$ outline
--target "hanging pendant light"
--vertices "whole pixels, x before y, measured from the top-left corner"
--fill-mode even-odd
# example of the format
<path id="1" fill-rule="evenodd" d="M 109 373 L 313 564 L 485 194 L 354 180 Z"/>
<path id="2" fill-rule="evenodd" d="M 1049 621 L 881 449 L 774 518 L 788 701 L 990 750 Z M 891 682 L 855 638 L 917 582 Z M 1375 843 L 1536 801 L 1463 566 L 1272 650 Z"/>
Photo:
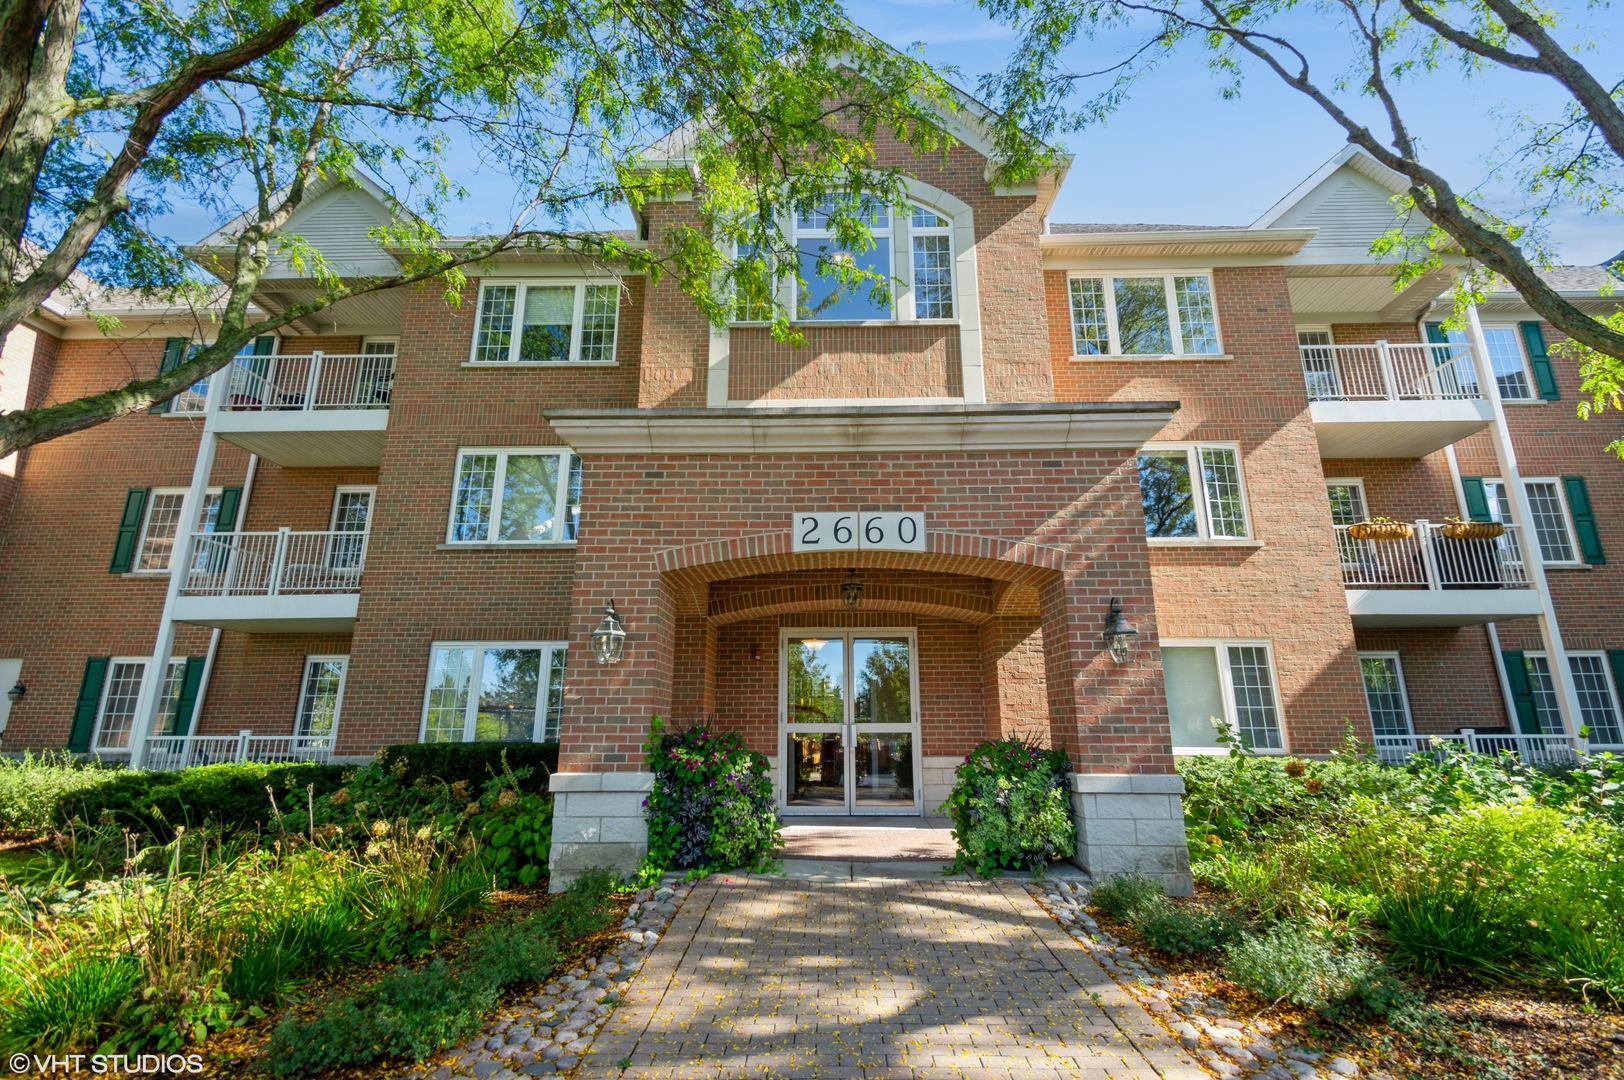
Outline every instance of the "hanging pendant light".
<path id="1" fill-rule="evenodd" d="M 840 586 L 841 598 L 846 609 L 856 611 L 860 606 L 864 589 L 862 581 L 858 579 L 856 569 L 851 568 L 847 579 Z"/>
<path id="2" fill-rule="evenodd" d="M 616 664 L 621 659 L 626 633 L 621 623 L 612 598 L 604 608 L 604 616 L 591 636 L 595 658 L 600 665 Z"/>
<path id="3" fill-rule="evenodd" d="M 1130 663 L 1134 657 L 1138 632 L 1127 619 L 1123 616 L 1120 599 L 1113 596 L 1102 637 L 1102 646 L 1115 662 L 1122 664 Z"/>

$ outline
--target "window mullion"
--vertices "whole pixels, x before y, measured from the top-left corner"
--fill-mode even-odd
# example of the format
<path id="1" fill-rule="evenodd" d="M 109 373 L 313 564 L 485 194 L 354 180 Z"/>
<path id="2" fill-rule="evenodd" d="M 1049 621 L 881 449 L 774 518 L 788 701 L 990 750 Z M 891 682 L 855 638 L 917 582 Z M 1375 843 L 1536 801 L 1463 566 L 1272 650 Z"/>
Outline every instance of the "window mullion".
<path id="1" fill-rule="evenodd" d="M 463 739 L 464 743 L 474 741 L 477 729 L 478 689 L 481 683 L 484 652 L 482 643 L 474 643 L 471 647 L 472 654 L 469 670 Z"/>
<path id="2" fill-rule="evenodd" d="M 1111 355 L 1121 355 L 1122 351 L 1117 316 L 1113 280 L 1108 274 L 1101 278 L 1108 334 L 1108 347 Z"/>
<path id="3" fill-rule="evenodd" d="M 1203 539 L 1212 539 L 1214 535 L 1212 525 L 1210 500 L 1211 496 L 1205 473 L 1200 444 L 1192 444 L 1186 450 L 1191 472 L 1192 488 L 1199 487 L 1200 496 L 1196 499 L 1198 523 L 1198 534 Z"/>
<path id="4" fill-rule="evenodd" d="M 584 296 L 585 284 L 577 284 L 574 289 L 574 307 L 572 315 L 572 325 L 570 351 L 569 356 L 570 362 L 579 362 L 581 349 L 582 326 L 584 315 Z"/>
<path id="5" fill-rule="evenodd" d="M 504 452 L 499 452 L 495 455 L 496 463 L 492 483 L 490 518 L 487 525 L 487 542 L 495 543 L 499 541 L 499 524 L 501 520 L 503 495 L 505 486 L 505 474 L 508 454 Z"/>
<path id="6" fill-rule="evenodd" d="M 509 362 L 517 362 L 519 357 L 524 313 L 524 307 L 529 286 L 514 286 L 515 300 L 509 323 Z"/>
<path id="7" fill-rule="evenodd" d="M 1170 335 L 1170 344 L 1175 355 L 1181 355 L 1185 352 L 1182 337 L 1182 328 L 1179 318 L 1175 275 L 1169 274 L 1164 277 L 1164 298 L 1169 319 Z"/>

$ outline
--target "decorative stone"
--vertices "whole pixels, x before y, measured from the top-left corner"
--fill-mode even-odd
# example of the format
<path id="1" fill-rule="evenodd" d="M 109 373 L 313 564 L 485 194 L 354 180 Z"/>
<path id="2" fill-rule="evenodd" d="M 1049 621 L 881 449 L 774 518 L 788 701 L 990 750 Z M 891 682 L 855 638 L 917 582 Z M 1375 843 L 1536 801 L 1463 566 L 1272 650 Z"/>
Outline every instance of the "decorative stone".
<path id="1" fill-rule="evenodd" d="M 471 1071 L 476 1080 L 486 1080 L 504 1070 L 504 1066 L 499 1062 L 492 1060 L 476 1062 Z"/>
<path id="2" fill-rule="evenodd" d="M 545 1048 L 541 1053 L 541 1058 L 545 1061 L 550 1061 L 555 1060 L 563 1054 L 563 1046 L 556 1044 Z"/>
<path id="3" fill-rule="evenodd" d="M 1311 1063 L 1295 1059 L 1287 1059 L 1285 1064 L 1296 1076 L 1310 1079 L 1319 1076 L 1318 1072 Z"/>
<path id="4" fill-rule="evenodd" d="M 1358 1064 L 1348 1058 L 1339 1056 L 1332 1059 L 1326 1066 L 1330 1071 L 1342 1076 L 1357 1076 L 1360 1071 Z"/>
<path id="5" fill-rule="evenodd" d="M 1258 1058 L 1247 1050 L 1239 1046 L 1224 1044 L 1219 1044 L 1222 1051 L 1232 1060 L 1243 1066 L 1254 1066 L 1258 1064 Z"/>
<path id="6" fill-rule="evenodd" d="M 542 1076 L 555 1074 L 557 1071 L 556 1065 L 551 1062 L 542 1061 L 530 1065 L 521 1070 L 521 1073 L 532 1076 Z"/>
<path id="7" fill-rule="evenodd" d="M 578 1062 L 578 1056 L 570 1054 L 566 1054 L 558 1059 L 555 1063 L 557 1067 L 560 1071 L 565 1071 L 573 1068 Z"/>
<path id="8" fill-rule="evenodd" d="M 1273 1061 L 1277 1060 L 1279 1056 L 1275 1050 L 1259 1042 L 1253 1042 L 1247 1046 L 1247 1049 L 1257 1057 L 1267 1061 Z"/>

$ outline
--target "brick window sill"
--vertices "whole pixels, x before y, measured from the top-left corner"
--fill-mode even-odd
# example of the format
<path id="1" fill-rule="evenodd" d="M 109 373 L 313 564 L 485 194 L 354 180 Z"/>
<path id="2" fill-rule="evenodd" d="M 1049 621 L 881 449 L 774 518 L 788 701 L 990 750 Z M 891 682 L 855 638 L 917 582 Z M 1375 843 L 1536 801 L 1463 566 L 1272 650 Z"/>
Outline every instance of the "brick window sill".
<path id="1" fill-rule="evenodd" d="M 530 542 L 473 542 L 443 543 L 436 546 L 436 551 L 490 551 L 552 549 L 564 549 L 573 550 L 578 546 L 576 541 L 546 541 Z"/>
<path id="2" fill-rule="evenodd" d="M 1127 363 L 1173 361 L 1184 362 L 1232 361 L 1237 358 L 1232 354 L 1167 354 L 1077 354 L 1070 357 L 1070 361 L 1080 363 Z"/>

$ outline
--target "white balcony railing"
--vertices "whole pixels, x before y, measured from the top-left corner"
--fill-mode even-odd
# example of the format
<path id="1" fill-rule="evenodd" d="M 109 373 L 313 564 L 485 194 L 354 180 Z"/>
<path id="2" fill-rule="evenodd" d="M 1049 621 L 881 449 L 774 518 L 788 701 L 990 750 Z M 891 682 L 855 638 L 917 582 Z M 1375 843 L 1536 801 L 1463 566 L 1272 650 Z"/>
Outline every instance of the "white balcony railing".
<path id="1" fill-rule="evenodd" d="M 1508 752 L 1527 764 L 1570 764 L 1578 761 L 1586 751 L 1585 741 L 1581 738 L 1564 734 L 1546 734 L 1480 733 L 1472 729 L 1464 729 L 1458 733 L 1435 735 L 1378 735 L 1375 739 L 1379 760 L 1391 764 L 1403 764 L 1416 754 L 1440 756 L 1445 746 L 1450 745 L 1469 752 L 1497 757 Z"/>
<path id="2" fill-rule="evenodd" d="M 389 409 L 395 366 L 394 355 L 326 354 L 318 351 L 307 355 L 240 356 L 232 367 L 230 388 L 220 408 L 229 411 L 289 411 L 375 409 Z"/>
<path id="3" fill-rule="evenodd" d="M 1484 398 L 1477 381 L 1468 344 L 1461 343 L 1423 344 L 1379 342 L 1365 345 L 1311 345 L 1299 346 L 1310 401 L 1464 400 Z"/>
<path id="4" fill-rule="evenodd" d="M 236 762 L 331 762 L 333 736 L 261 735 L 246 729 L 232 735 L 158 735 L 147 738 L 145 768 L 155 771 L 173 771 L 192 766 Z"/>
<path id="5" fill-rule="evenodd" d="M 1350 525 L 1334 525 L 1345 587 L 1352 589 L 1416 589 L 1445 590 L 1524 589 L 1531 588 L 1521 554 L 1517 526 L 1506 525 L 1504 535 L 1491 539 L 1451 539 L 1442 533 L 1446 526 L 1419 519 L 1408 538 L 1387 540 L 1358 539 L 1349 534 Z"/>
<path id="6" fill-rule="evenodd" d="M 297 532 L 284 528 L 274 532 L 199 533 L 191 537 L 188 560 L 189 572 L 180 592 L 188 596 L 270 596 L 293 594 L 357 592 L 364 565 L 369 533 L 339 531 Z"/>

